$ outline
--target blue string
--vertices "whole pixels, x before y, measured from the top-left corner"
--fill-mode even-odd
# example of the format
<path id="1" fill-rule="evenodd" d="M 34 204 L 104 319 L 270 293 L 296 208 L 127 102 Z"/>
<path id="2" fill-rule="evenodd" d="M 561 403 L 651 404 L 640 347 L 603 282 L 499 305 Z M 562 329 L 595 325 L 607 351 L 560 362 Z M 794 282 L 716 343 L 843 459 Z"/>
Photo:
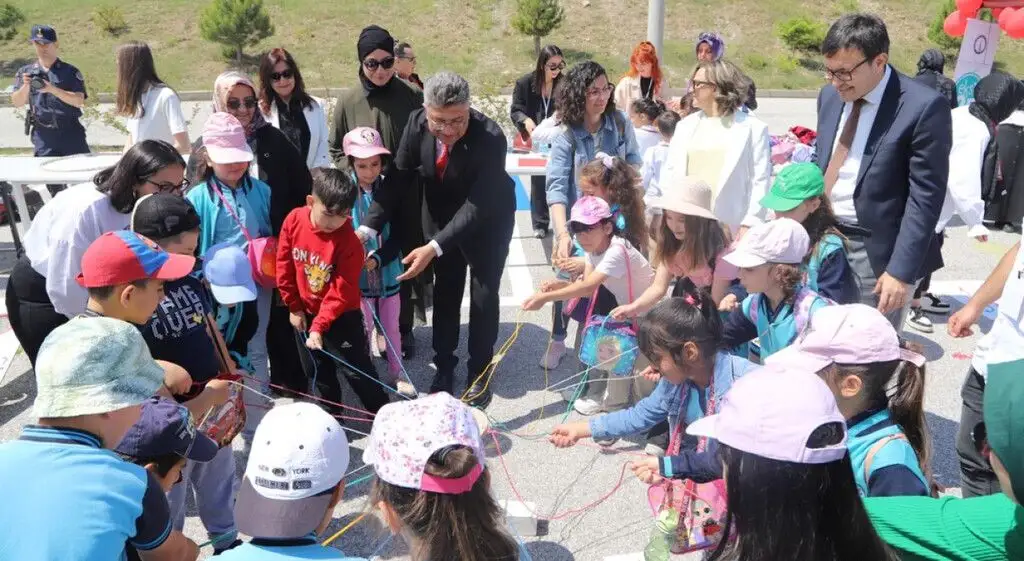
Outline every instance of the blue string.
<path id="1" fill-rule="evenodd" d="M 402 372 L 409 384 L 415 386 L 413 383 L 404 366 L 404 361 L 401 359 L 400 350 L 395 348 L 386 331 L 378 315 L 374 306 L 370 306 L 371 312 L 375 325 L 377 325 L 381 333 L 384 337 L 388 349 L 385 349 L 385 354 L 389 348 L 399 356 L 398 362 Z"/>
<path id="2" fill-rule="evenodd" d="M 392 388 L 375 377 L 370 375 L 355 367 L 343 359 L 323 349 L 318 350 L 338 363 L 363 376 L 374 382 L 382 387 L 386 390 L 391 392 L 407 400 L 411 400 L 413 399 L 397 391 L 396 389 Z"/>
<path id="3" fill-rule="evenodd" d="M 507 523 L 508 527 L 512 532 L 515 537 L 521 553 L 519 561 L 532 561 L 532 557 L 529 553 L 525 546 L 525 542 L 519 534 L 511 523 Z"/>
<path id="4" fill-rule="evenodd" d="M 391 542 L 394 536 L 393 534 L 389 534 L 387 538 L 382 541 L 380 545 L 367 557 L 372 559 L 372 558 L 378 555 L 384 548 L 386 546 Z"/>

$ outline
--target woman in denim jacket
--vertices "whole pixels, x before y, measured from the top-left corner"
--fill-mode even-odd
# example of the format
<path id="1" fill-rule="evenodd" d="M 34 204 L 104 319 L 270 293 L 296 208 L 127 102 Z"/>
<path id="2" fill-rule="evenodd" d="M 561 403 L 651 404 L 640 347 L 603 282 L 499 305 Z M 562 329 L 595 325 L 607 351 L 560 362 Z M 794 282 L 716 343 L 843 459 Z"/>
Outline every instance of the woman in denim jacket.
<path id="1" fill-rule="evenodd" d="M 552 264 L 566 279 L 578 276 L 583 270 L 582 260 L 572 259 L 572 242 L 567 227 L 568 212 L 578 197 L 578 177 L 580 168 L 595 158 L 598 152 L 618 157 L 639 168 L 642 162 L 632 125 L 626 114 L 616 109 L 612 96 L 615 87 L 609 82 L 605 69 L 594 61 L 585 61 L 575 65 L 567 71 L 555 93 L 555 107 L 561 121 L 561 132 L 552 139 L 547 172 L 546 192 L 551 224 L 557 238 L 552 253 Z M 567 330 L 560 303 L 553 307 L 553 320 L 552 335 L 557 340 L 565 338 Z M 542 364 L 551 368 L 549 362 L 546 356 Z"/>

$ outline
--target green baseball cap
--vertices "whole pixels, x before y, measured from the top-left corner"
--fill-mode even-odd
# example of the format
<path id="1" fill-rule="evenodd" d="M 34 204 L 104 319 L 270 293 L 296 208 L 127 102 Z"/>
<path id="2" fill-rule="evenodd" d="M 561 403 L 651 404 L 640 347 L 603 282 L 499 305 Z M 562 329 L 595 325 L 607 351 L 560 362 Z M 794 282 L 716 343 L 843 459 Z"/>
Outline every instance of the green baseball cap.
<path id="1" fill-rule="evenodd" d="M 776 211 L 784 212 L 792 210 L 808 199 L 820 196 L 824 193 L 824 176 L 817 165 L 809 162 L 791 164 L 785 167 L 778 173 L 770 190 L 759 202 L 762 207 Z"/>
<path id="2" fill-rule="evenodd" d="M 1024 439 L 1020 438 L 1024 430 L 1024 360 L 989 365 L 984 394 L 983 415 L 989 445 L 1009 474 L 1014 493 L 1018 500 L 1024 500 Z"/>

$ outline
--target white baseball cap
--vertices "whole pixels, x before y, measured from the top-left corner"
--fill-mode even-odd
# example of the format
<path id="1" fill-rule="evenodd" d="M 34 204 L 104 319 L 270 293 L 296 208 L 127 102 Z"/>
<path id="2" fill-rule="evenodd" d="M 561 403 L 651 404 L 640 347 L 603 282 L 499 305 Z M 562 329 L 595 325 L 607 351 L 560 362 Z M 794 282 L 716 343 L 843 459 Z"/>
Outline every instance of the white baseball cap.
<path id="1" fill-rule="evenodd" d="M 726 262 L 741 268 L 754 268 L 768 263 L 801 264 L 809 249 L 810 241 L 807 232 L 799 222 L 788 218 L 778 218 L 772 221 L 760 224 L 749 229 L 737 243 L 735 249 L 723 257 Z"/>
<path id="2" fill-rule="evenodd" d="M 248 462 L 235 503 L 235 519 L 238 530 L 253 537 L 272 538 L 298 538 L 313 532 L 322 520 L 330 502 L 332 493 L 347 471 L 349 463 L 349 443 L 341 426 L 336 419 L 315 404 L 299 402 L 277 406 L 268 411 L 256 429 Z"/>

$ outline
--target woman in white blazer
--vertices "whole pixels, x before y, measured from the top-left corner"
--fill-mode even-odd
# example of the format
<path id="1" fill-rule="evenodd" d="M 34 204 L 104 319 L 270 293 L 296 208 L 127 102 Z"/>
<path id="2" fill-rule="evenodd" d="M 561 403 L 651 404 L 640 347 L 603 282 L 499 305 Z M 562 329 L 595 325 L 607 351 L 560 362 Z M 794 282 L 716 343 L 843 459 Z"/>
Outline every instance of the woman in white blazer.
<path id="1" fill-rule="evenodd" d="M 305 158 L 308 167 L 330 167 L 327 120 L 323 101 L 313 97 L 306 93 L 302 76 L 298 67 L 289 52 L 282 48 L 274 48 L 262 57 L 259 72 L 260 85 L 259 100 L 260 109 L 267 121 L 274 127 L 280 129 Z"/>
<path id="2" fill-rule="evenodd" d="M 670 144 L 666 165 L 666 177 L 670 178 L 663 189 L 670 189 L 674 178 L 693 176 L 706 181 L 713 189 L 713 212 L 721 223 L 728 225 L 735 236 L 765 219 L 765 211 L 758 203 L 768 190 L 772 172 L 770 140 L 767 125 L 749 113 L 740 110 L 746 98 L 748 85 L 743 73 L 732 63 L 722 60 L 701 62 L 692 76 L 693 106 L 699 110 L 680 121 Z"/>

